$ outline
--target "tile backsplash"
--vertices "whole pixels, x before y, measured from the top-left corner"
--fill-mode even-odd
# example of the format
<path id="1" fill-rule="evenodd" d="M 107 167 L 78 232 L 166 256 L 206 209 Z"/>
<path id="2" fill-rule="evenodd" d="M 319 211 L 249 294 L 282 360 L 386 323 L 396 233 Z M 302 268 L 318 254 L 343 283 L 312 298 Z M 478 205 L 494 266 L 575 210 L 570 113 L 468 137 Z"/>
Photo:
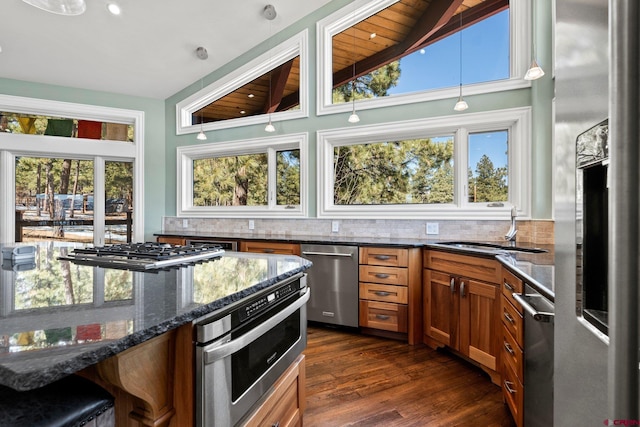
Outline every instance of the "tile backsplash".
<path id="1" fill-rule="evenodd" d="M 346 237 L 400 238 L 460 240 L 476 240 L 497 241 L 504 240 L 504 236 L 510 227 L 510 221 L 495 221 L 477 220 L 428 221 L 431 224 L 437 224 L 438 234 L 426 234 L 427 220 L 370 220 L 342 219 L 338 220 L 322 219 L 228 219 L 184 217 L 165 217 L 163 221 L 163 232 L 177 232 L 205 234 L 245 234 L 263 237 L 292 237 L 297 235 L 327 237 L 341 236 Z M 554 223 L 550 220 L 518 220 L 516 241 L 541 244 L 554 244 Z M 254 229 L 249 228 L 251 220 Z M 332 231 L 336 226 L 338 231 Z"/>

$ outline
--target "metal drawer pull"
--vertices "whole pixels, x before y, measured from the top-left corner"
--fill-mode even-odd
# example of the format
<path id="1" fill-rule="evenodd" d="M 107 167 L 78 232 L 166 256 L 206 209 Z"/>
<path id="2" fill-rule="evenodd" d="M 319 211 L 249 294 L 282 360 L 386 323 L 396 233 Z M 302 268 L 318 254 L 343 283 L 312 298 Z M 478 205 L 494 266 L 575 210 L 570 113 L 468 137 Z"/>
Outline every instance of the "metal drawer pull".
<path id="1" fill-rule="evenodd" d="M 381 291 L 375 291 L 374 294 L 378 296 L 385 297 L 393 294 L 391 292 Z"/>
<path id="2" fill-rule="evenodd" d="M 375 277 L 380 278 L 387 278 L 391 276 L 388 274 L 381 273 L 377 273 L 376 272 Z"/>
<path id="3" fill-rule="evenodd" d="M 460 291 L 461 297 L 464 297 L 465 295 L 465 283 L 466 282 L 462 281 L 460 287 Z"/>
<path id="4" fill-rule="evenodd" d="M 352 257 L 352 254 L 348 253 L 333 253 L 323 252 L 307 251 L 303 251 L 302 254 L 305 255 L 329 256 L 346 257 Z"/>
<path id="5" fill-rule="evenodd" d="M 512 324 L 516 323 L 515 322 L 514 318 L 508 313 L 506 312 L 504 312 L 504 316 L 506 320 L 510 322 Z"/>
<path id="6" fill-rule="evenodd" d="M 516 354 L 515 353 L 513 349 L 508 342 L 505 341 L 504 344 L 504 348 L 505 346 L 506 351 L 512 355 Z"/>
<path id="7" fill-rule="evenodd" d="M 391 317 L 387 315 L 385 315 L 377 314 L 376 317 L 377 319 L 382 320 L 389 320 Z"/>
<path id="8" fill-rule="evenodd" d="M 514 287 L 509 284 L 508 282 L 504 281 L 504 285 L 507 289 L 508 290 L 512 292 L 514 291 Z"/>
<path id="9" fill-rule="evenodd" d="M 274 253 L 275 251 L 275 250 L 270 248 L 266 248 L 262 251 L 265 253 Z"/>
<path id="10" fill-rule="evenodd" d="M 505 389 L 511 394 L 515 394 L 516 392 L 516 390 L 512 388 L 512 387 L 514 383 L 506 380 L 504 382 Z"/>
<path id="11" fill-rule="evenodd" d="M 388 255 L 377 255 L 373 258 L 380 260 L 388 260 L 392 257 Z"/>
<path id="12" fill-rule="evenodd" d="M 276 422 L 272 424 L 272 427 L 279 427 L 280 425 L 280 423 L 278 422 Z"/>
<path id="13" fill-rule="evenodd" d="M 525 300 L 525 295 L 518 293 L 512 293 L 513 297 L 536 321 L 541 322 L 551 322 L 554 317 L 554 313 L 548 312 L 544 312 L 538 311 L 533 307 Z M 526 295 L 527 296 L 531 295 Z"/>
<path id="14" fill-rule="evenodd" d="M 452 294 L 455 293 L 455 278 L 451 278 L 450 283 L 450 289 Z"/>

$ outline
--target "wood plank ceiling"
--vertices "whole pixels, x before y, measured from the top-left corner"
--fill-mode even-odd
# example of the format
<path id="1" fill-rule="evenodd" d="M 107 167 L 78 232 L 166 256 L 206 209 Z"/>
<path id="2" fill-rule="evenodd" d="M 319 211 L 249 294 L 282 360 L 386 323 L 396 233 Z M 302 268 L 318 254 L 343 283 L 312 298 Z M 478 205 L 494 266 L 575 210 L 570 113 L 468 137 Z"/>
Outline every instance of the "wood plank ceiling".
<path id="1" fill-rule="evenodd" d="M 465 28 L 508 8 L 510 0 L 401 0 L 338 34 L 333 37 L 333 88 L 338 87 L 354 79 L 354 68 L 356 77 L 366 74 L 386 64 L 423 48 Z M 297 107 L 299 100 L 299 56 L 208 105 L 193 114 L 193 123 L 211 122 L 287 110 Z"/>

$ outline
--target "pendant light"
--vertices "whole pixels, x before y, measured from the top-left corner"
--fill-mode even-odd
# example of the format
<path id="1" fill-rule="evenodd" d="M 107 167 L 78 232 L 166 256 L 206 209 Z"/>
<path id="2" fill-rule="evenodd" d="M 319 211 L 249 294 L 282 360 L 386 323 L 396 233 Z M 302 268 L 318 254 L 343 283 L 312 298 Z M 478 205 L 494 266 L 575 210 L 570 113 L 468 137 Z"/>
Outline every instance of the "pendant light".
<path id="1" fill-rule="evenodd" d="M 86 5 L 85 0 L 23 0 L 25 3 L 51 13 L 70 16 L 80 15 L 84 13 L 86 9 Z"/>
<path id="2" fill-rule="evenodd" d="M 462 10 L 459 14 L 460 18 L 459 43 L 459 48 L 460 74 L 459 97 L 454 107 L 454 111 L 463 111 L 468 109 L 468 104 L 464 100 L 462 94 L 462 65 L 463 61 L 462 46 Z"/>
<path id="3" fill-rule="evenodd" d="M 272 76 L 273 70 L 271 62 L 271 49 L 269 45 L 269 57 L 270 55 L 269 65 L 270 69 L 269 74 L 269 84 L 268 103 L 267 107 L 268 115 L 268 122 L 264 130 L 269 133 L 275 132 L 276 129 L 272 123 L 271 116 L 272 89 Z M 277 15 L 274 5 L 266 5 L 263 10 L 263 14 L 267 20 L 272 21 Z M 271 23 L 269 23 L 269 41 L 272 36 Z"/>
<path id="4" fill-rule="evenodd" d="M 359 123 L 360 119 L 356 112 L 355 107 L 355 95 L 356 73 L 356 43 L 355 24 L 356 26 L 355 17 L 355 10 L 354 8 L 353 33 L 353 78 L 351 86 L 352 110 L 351 114 L 348 119 L 348 123 Z"/>
<path id="5" fill-rule="evenodd" d="M 207 140 L 207 136 L 203 131 L 203 114 L 204 106 L 201 110 L 200 119 L 200 131 L 196 138 L 201 141 Z M 208 53 L 205 47 L 198 47 L 196 50 L 196 56 L 200 59 L 204 61 L 208 58 Z M 201 91 L 203 88 L 203 77 L 201 77 Z"/>
<path id="6" fill-rule="evenodd" d="M 524 77 L 525 80 L 536 80 L 544 76 L 544 72 L 537 62 L 536 57 L 536 49 L 535 36 L 536 32 L 535 21 L 535 17 L 536 13 L 535 8 L 535 1 L 533 1 L 532 5 L 532 29 L 533 27 L 532 36 L 533 39 L 532 44 L 533 57 L 532 62 Z"/>

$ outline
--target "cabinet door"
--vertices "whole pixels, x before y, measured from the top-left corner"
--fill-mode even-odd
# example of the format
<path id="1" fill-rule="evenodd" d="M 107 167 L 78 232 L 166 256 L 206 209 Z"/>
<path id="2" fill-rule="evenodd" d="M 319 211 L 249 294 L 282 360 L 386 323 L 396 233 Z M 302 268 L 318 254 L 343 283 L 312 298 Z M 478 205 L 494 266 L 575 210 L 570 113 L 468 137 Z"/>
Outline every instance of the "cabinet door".
<path id="1" fill-rule="evenodd" d="M 424 269 L 424 290 L 423 294 L 424 300 L 424 333 L 431 338 L 454 349 L 458 349 L 458 333 L 459 301 L 455 279 L 450 275 L 427 269 Z"/>
<path id="2" fill-rule="evenodd" d="M 461 278 L 459 286 L 460 300 L 460 351 L 471 359 L 495 371 L 498 367 L 499 345 L 499 336 L 501 336 L 499 287 L 495 285 L 481 282 L 471 279 Z"/>

